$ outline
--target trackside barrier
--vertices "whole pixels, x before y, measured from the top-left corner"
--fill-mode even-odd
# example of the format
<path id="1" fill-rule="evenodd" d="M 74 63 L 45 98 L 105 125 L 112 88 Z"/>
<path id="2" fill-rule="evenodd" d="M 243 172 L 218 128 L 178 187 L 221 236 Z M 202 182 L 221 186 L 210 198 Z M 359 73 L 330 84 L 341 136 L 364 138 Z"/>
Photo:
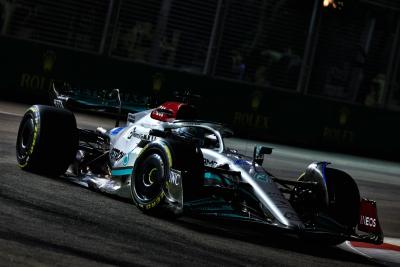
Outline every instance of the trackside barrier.
<path id="1" fill-rule="evenodd" d="M 1 37 L 1 63 L 0 98 L 12 98 L 22 101 L 34 103 L 44 103 L 48 101 L 47 92 L 50 85 L 53 81 L 61 83 L 66 82 L 74 84 L 83 89 L 79 93 L 93 97 L 98 97 L 99 89 L 120 88 L 123 96 L 123 101 L 135 99 L 137 95 L 148 96 L 159 99 L 169 99 L 174 91 L 183 91 L 189 89 L 203 97 L 198 106 L 203 117 L 229 124 L 241 137 L 347 152 L 399 160 L 397 153 L 400 149 L 400 128 L 395 126 L 400 125 L 400 113 L 386 110 L 340 103 L 324 99 L 270 89 L 258 88 L 253 85 L 212 78 L 206 76 L 152 67 L 148 65 L 122 61 L 117 59 L 38 44 L 34 45 L 12 39 Z"/>

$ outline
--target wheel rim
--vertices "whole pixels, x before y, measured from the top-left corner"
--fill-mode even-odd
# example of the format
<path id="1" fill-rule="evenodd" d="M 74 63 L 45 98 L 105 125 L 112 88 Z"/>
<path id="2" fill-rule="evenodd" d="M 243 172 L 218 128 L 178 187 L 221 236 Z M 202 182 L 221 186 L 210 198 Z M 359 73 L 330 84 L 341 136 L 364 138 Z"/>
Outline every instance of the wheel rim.
<path id="1" fill-rule="evenodd" d="M 158 172 L 157 168 L 154 168 L 150 170 L 151 171 L 143 175 L 143 184 L 147 187 L 149 187 L 153 185 L 157 180 Z"/>
<path id="2" fill-rule="evenodd" d="M 162 184 L 164 180 L 165 174 L 164 164 L 163 160 L 159 154 L 153 154 L 144 159 L 135 176 L 134 187 L 137 199 L 144 203 L 150 202 L 156 198 L 162 191 Z"/>
<path id="3" fill-rule="evenodd" d="M 21 128 L 21 130 L 18 136 L 17 152 L 17 156 L 21 159 L 25 158 L 28 154 L 28 153 L 31 148 L 33 142 L 34 132 L 34 122 L 32 117 L 28 117 L 24 122 Z"/>

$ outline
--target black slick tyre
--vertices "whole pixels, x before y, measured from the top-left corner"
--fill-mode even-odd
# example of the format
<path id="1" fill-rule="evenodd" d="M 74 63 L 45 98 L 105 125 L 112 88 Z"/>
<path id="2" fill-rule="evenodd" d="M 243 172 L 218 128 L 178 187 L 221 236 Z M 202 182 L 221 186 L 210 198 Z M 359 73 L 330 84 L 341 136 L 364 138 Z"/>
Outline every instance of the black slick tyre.
<path id="1" fill-rule="evenodd" d="M 78 134 L 75 117 L 71 112 L 67 110 L 49 106 L 38 105 L 34 105 L 27 110 L 22 119 L 19 127 L 16 145 L 16 155 L 18 163 L 21 169 L 49 175 L 59 175 L 64 173 L 75 157 L 78 145 Z"/>
<path id="2" fill-rule="evenodd" d="M 171 169 L 179 170 L 182 174 L 182 191 L 184 201 L 196 195 L 202 185 L 203 180 L 203 158 L 201 153 L 194 145 L 171 139 L 151 143 L 144 148 L 136 161 L 131 178 L 131 193 L 133 200 L 139 209 L 144 212 L 152 215 L 171 216 L 177 216 L 180 212 L 176 206 L 167 199 L 166 195 L 168 188 L 167 184 L 170 181 Z"/>
<path id="3" fill-rule="evenodd" d="M 342 171 L 336 169 L 330 168 L 326 168 L 325 173 L 326 178 L 329 203 L 328 208 L 328 212 L 330 216 L 336 220 L 336 221 L 350 229 L 354 228 L 358 223 L 359 214 L 360 196 L 359 190 L 357 185 L 353 179 L 350 175 Z"/>

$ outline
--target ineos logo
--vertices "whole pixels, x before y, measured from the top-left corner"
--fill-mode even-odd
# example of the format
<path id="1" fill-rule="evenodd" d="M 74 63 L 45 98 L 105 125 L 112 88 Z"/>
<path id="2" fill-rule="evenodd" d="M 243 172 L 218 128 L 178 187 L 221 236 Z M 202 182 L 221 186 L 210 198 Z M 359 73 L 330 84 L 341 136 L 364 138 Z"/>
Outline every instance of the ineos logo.
<path id="1" fill-rule="evenodd" d="M 373 218 L 365 216 L 360 216 L 360 224 L 371 227 L 375 228 L 376 226 L 376 218 Z"/>

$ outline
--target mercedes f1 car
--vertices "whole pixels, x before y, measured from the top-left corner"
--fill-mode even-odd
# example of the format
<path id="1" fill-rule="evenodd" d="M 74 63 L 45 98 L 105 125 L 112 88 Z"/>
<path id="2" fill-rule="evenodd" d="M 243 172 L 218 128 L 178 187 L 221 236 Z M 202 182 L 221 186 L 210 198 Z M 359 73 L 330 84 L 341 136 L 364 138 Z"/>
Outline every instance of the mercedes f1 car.
<path id="1" fill-rule="evenodd" d="M 224 139 L 232 136 L 232 132 L 221 124 L 197 119 L 196 109 L 192 105 L 178 102 L 167 102 L 156 108 L 128 115 L 126 126 L 106 129 L 100 127 L 95 130 L 78 129 L 74 114 L 63 107 L 68 98 L 58 95 L 54 101 L 57 107 L 34 105 L 27 110 L 20 124 L 16 145 L 17 162 L 22 169 L 47 174 L 61 176 L 87 187 L 111 194 L 132 199 L 137 208 L 148 214 L 173 216 L 192 215 L 209 216 L 265 225 L 303 236 L 324 237 L 331 244 L 337 244 L 346 240 L 355 240 L 379 244 L 383 242 L 383 234 L 378 220 L 376 202 L 360 197 L 358 186 L 350 175 L 340 170 L 329 167 L 325 161 L 311 163 L 298 179 L 286 180 L 276 177 L 263 168 L 264 155 L 271 154 L 272 148 L 256 146 L 251 158 L 225 146 Z"/>

